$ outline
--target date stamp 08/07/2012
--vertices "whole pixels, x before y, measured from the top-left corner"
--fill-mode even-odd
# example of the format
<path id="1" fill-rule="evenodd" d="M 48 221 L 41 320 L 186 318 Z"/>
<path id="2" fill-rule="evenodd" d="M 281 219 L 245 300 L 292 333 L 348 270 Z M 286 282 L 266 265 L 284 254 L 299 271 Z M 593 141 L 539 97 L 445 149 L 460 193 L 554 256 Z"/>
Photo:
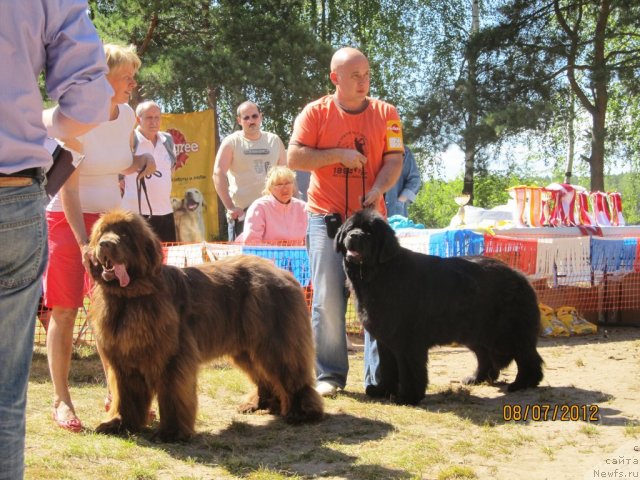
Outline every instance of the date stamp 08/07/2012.
<path id="1" fill-rule="evenodd" d="M 555 421 L 572 422 L 582 421 L 585 422 L 598 422 L 600 418 L 599 406 L 595 404 L 553 404 L 535 403 L 533 404 L 504 404 L 502 408 L 502 413 L 503 421 L 524 422 L 528 421 L 537 422 Z"/>

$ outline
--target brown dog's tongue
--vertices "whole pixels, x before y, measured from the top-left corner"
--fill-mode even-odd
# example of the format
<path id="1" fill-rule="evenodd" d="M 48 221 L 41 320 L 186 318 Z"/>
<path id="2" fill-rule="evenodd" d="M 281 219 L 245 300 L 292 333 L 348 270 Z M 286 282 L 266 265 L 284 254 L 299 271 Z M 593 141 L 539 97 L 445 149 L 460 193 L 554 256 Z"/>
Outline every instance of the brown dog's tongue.
<path id="1" fill-rule="evenodd" d="M 119 281 L 121 287 L 125 287 L 129 284 L 130 280 L 129 276 L 126 270 L 126 267 L 122 264 L 115 264 L 114 267 L 114 272 Z"/>

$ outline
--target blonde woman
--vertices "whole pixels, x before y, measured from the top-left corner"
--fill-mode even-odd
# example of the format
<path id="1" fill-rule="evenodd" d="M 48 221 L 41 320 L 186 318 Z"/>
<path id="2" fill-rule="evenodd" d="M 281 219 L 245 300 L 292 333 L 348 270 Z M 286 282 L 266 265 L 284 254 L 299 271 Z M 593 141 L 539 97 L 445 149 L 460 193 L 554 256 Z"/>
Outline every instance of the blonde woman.
<path id="1" fill-rule="evenodd" d="M 285 240 L 288 244 L 303 245 L 307 227 L 307 215 L 305 211 L 306 203 L 293 196 L 297 192 L 295 172 L 284 166 L 274 166 L 267 174 L 263 196 L 254 201 L 247 210 L 243 232 L 236 241 L 243 243 L 266 243 Z"/>
<path id="2" fill-rule="evenodd" d="M 134 78 L 141 64 L 133 46 L 127 47 L 106 44 L 104 48 L 109 70 L 107 79 L 114 91 L 110 107 L 110 119 L 80 137 L 66 141 L 69 146 L 81 152 L 85 157 L 57 195 L 49 203 L 46 214 L 49 233 L 49 262 L 44 277 L 44 304 L 52 309 L 47 334 L 47 348 L 49 368 L 54 389 L 53 406 L 53 418 L 59 427 L 74 432 L 82 430 L 82 423 L 76 415 L 68 386 L 75 319 L 86 290 L 84 265 L 89 261 L 88 238 L 92 225 L 103 212 L 119 206 L 121 202 L 118 175 L 139 172 L 140 176 L 155 172 L 155 163 L 151 155 L 132 156 L 132 133 L 135 125 L 135 114 L 127 103 L 137 83 Z"/>

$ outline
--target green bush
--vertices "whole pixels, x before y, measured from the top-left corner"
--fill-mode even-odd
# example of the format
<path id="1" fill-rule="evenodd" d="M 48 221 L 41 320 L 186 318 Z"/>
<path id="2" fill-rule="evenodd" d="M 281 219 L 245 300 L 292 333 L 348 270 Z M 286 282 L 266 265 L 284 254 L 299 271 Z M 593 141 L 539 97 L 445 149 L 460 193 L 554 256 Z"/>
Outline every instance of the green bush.
<path id="1" fill-rule="evenodd" d="M 462 179 L 457 179 L 450 182 L 442 180 L 430 180 L 425 182 L 417 197 L 415 202 L 410 206 L 409 212 L 409 216 L 414 222 L 423 224 L 428 228 L 443 228 L 448 226 L 452 217 L 456 214 L 458 207 L 454 201 L 454 197 L 460 194 L 462 187 Z"/>

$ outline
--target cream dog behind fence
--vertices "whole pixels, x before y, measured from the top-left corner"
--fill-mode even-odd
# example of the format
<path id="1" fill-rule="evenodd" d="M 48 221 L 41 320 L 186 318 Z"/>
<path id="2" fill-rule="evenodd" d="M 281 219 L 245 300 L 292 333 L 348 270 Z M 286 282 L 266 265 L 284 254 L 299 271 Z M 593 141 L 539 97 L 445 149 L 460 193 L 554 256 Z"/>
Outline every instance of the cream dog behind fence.
<path id="1" fill-rule="evenodd" d="M 182 199 L 173 198 L 172 203 L 174 210 L 174 217 L 176 228 L 176 234 L 178 242 L 189 243 L 204 241 L 204 210 L 206 207 L 203 194 L 196 188 L 191 188 L 186 190 Z"/>

